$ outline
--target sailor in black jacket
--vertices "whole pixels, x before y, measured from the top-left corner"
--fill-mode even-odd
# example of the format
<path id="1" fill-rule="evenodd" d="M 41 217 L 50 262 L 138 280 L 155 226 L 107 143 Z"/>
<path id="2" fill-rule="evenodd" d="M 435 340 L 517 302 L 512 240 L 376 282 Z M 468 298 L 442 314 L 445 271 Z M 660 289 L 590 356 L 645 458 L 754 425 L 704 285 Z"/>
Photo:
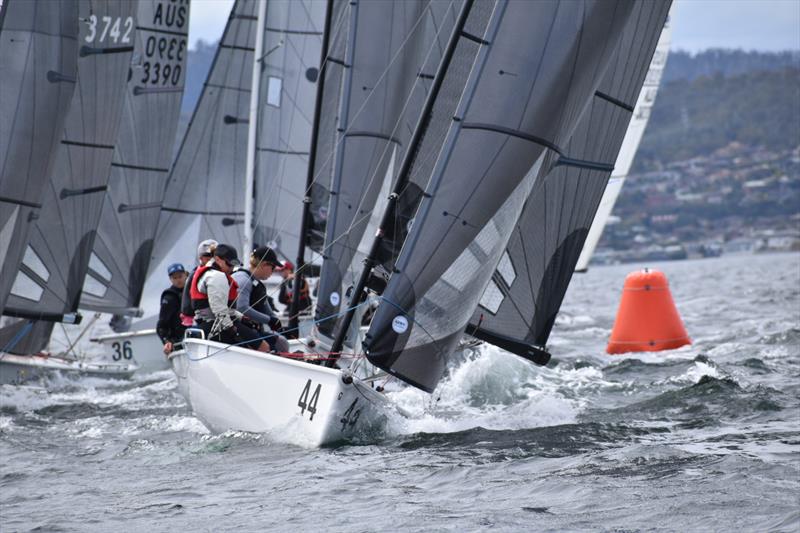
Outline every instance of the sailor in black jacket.
<path id="1" fill-rule="evenodd" d="M 172 352 L 176 344 L 181 342 L 186 328 L 182 325 L 180 316 L 182 295 L 187 278 L 187 273 L 183 265 L 178 262 L 169 266 L 168 270 L 171 286 L 162 292 L 159 317 L 156 328 L 157 333 L 164 345 L 164 353 L 168 354 Z"/>

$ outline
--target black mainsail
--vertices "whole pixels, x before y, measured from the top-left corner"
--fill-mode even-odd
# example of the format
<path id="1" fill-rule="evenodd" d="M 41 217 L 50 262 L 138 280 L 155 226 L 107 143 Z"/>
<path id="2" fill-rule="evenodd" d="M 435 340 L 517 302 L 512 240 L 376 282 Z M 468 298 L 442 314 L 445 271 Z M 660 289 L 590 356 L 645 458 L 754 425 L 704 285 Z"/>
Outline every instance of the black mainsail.
<path id="1" fill-rule="evenodd" d="M 361 266 L 354 261 L 378 195 L 385 181 L 392 182 L 394 176 L 387 174 L 392 157 L 402 157 L 420 113 L 432 77 L 441 58 L 441 53 L 459 10 L 460 2 L 431 2 L 427 0 L 415 0 L 388 4 L 370 2 L 350 3 L 351 21 L 340 101 L 335 149 L 325 232 L 325 243 L 316 310 L 319 332 L 329 337 L 333 335 L 336 321 L 330 318 L 338 314 L 342 301 L 343 281 L 353 285 L 353 272 Z"/>
<path id="2" fill-rule="evenodd" d="M 551 166 L 573 132 L 582 113 L 599 84 L 633 10 L 633 3 L 596 1 L 558 3 L 497 0 L 465 5 L 469 11 L 434 106 L 429 126 L 415 154 L 411 175 L 430 176 L 419 208 L 363 344 L 370 362 L 420 389 L 432 391 L 443 373 L 448 357 L 460 339 L 509 236 L 483 231 L 536 165 Z M 507 220 L 501 230 L 511 231 Z"/>
<path id="3" fill-rule="evenodd" d="M 538 179 L 495 272 L 467 329 L 468 333 L 526 358 L 536 359 L 547 341 L 596 211 L 612 171 L 670 6 L 670 1 L 637 3 L 612 61 L 571 139 L 564 145 L 553 169 Z"/>
<path id="4" fill-rule="evenodd" d="M 89 268 L 102 269 L 100 265 L 90 265 L 90 259 L 109 176 L 120 122 L 135 35 L 135 0 L 112 2 L 96 0 L 80 0 L 79 5 L 79 39 L 78 80 L 65 123 L 60 145 L 44 195 L 40 215 L 30 233 L 28 245 L 14 283 L 17 290 L 13 290 L 3 311 L 6 315 L 49 322 L 38 322 L 33 331 L 13 349 L 15 353 L 39 352 L 48 342 L 53 322 L 70 320 L 70 315 L 77 312 L 83 281 Z"/>
<path id="5" fill-rule="evenodd" d="M 0 314 L 4 308 L 10 292 L 24 293 L 24 284 L 12 285 L 26 249 L 29 230 L 38 216 L 45 185 L 55 160 L 56 149 L 61 138 L 63 126 L 76 84 L 78 51 L 78 0 L 66 0 L 52 5 L 22 0 L 6 0 L 0 9 L 0 97 L 0 150 L 0 272 Z"/>
<path id="6" fill-rule="evenodd" d="M 190 7 L 189 0 L 139 0 L 134 55 L 123 111 L 122 120 L 113 158 L 107 192 L 88 273 L 84 283 L 81 308 L 127 315 L 137 314 L 149 264 L 156 227 L 172 156 L 185 80 Z M 102 271 L 92 268 L 92 264 L 102 266 Z"/>

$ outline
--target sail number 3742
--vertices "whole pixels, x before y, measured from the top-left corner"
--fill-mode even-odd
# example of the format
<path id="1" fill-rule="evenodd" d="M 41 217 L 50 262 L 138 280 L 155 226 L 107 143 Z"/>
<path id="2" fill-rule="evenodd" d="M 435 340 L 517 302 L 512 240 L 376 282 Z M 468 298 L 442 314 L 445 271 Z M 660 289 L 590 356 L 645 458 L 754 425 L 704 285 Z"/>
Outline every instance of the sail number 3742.
<path id="1" fill-rule="evenodd" d="M 133 16 L 125 18 L 119 17 L 103 16 L 99 17 L 93 13 L 88 19 L 88 33 L 85 37 L 86 43 L 99 42 L 131 43 L 131 34 L 134 24 Z"/>

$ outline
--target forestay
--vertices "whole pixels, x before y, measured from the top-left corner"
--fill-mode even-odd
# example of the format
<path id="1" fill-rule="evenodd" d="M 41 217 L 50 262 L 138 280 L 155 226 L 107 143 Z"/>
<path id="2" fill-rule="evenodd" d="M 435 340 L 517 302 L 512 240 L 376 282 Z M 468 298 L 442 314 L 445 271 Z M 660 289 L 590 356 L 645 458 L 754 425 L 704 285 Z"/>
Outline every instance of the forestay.
<path id="1" fill-rule="evenodd" d="M 230 244 L 238 250 L 243 248 L 243 235 L 246 153 L 248 134 L 248 118 L 255 38 L 257 30 L 256 2 L 237 0 L 234 4 L 201 94 L 168 179 L 154 245 L 149 277 L 156 285 L 151 292 L 156 293 L 163 287 L 167 263 L 180 262 L 189 267 L 196 264 L 196 246 L 199 241 L 210 238 Z"/>
<path id="2" fill-rule="evenodd" d="M 39 214 L 45 185 L 55 160 L 56 151 L 76 82 L 78 53 L 78 0 L 66 0 L 52 5 L 22 0 L 6 0 L 0 10 L 0 116 L 4 117 L 0 124 L 0 272 L 0 314 L 4 307 L 26 248 L 29 231 Z M 15 293 L 24 295 L 26 285 L 21 279 L 13 289 Z"/>
<path id="3" fill-rule="evenodd" d="M 535 2 L 499 0 L 495 2 L 476 2 L 471 8 L 433 111 L 433 116 L 418 151 L 411 171 L 419 184 L 430 176 L 420 206 L 364 343 L 369 361 L 417 387 L 430 392 L 440 380 L 449 356 L 461 336 L 509 236 L 482 231 L 522 183 L 535 163 L 545 168 L 553 163 L 553 155 L 569 138 L 584 108 L 597 88 L 633 7 L 630 2 Z"/>
<path id="4" fill-rule="evenodd" d="M 649 119 L 655 100 L 669 53 L 671 30 L 669 15 L 660 36 L 635 107 L 612 172 L 576 265 L 576 272 L 586 271 L 613 209 L 615 203 L 630 170 Z"/>
<path id="5" fill-rule="evenodd" d="M 327 4 L 325 0 L 271 0 L 267 4 L 259 103 L 256 174 L 254 188 L 254 241 L 258 244 L 270 244 L 283 259 L 293 259 L 297 256 L 303 200 L 305 193 L 306 181 L 324 22 Z"/>
<path id="6" fill-rule="evenodd" d="M 515 227 L 506 252 L 500 260 L 467 332 L 525 357 L 535 357 L 535 347 L 543 347 L 547 341 L 599 202 L 616 159 L 669 8 L 670 1 L 637 3 L 610 66 L 569 142 L 560 145 L 554 168 L 537 180 L 520 219 Z"/>
<path id="7" fill-rule="evenodd" d="M 388 173 L 391 157 L 402 157 L 420 113 L 433 75 L 441 58 L 441 52 L 454 24 L 461 2 L 431 2 L 427 0 L 415 0 L 395 3 L 351 2 L 349 7 L 351 20 L 340 103 L 337 141 L 333 154 L 333 174 L 327 213 L 324 250 L 316 314 L 319 330 L 324 335 L 333 336 L 336 321 L 328 318 L 338 314 L 342 301 L 343 281 L 347 285 L 355 283 L 351 276 L 346 278 L 348 271 L 360 270 L 360 262 L 353 263 L 378 195 L 385 182 L 392 183 L 394 176 Z"/>
<path id="8" fill-rule="evenodd" d="M 189 0 L 139 0 L 134 55 L 126 92 L 121 126 L 114 153 L 110 178 L 89 270 L 84 283 L 81 308 L 131 315 L 137 313 L 149 264 L 156 227 L 172 156 L 185 80 L 190 7 Z"/>
<path id="9" fill-rule="evenodd" d="M 60 145 L 44 195 L 40 214 L 29 234 L 29 243 L 4 312 L 10 316 L 59 322 L 77 310 L 84 278 L 89 267 L 91 254 L 107 185 L 120 122 L 135 35 L 135 2 L 131 0 L 114 2 L 95 0 L 80 0 L 79 4 L 80 30 L 79 39 L 78 80 L 66 120 Z M 49 340 L 51 324 L 43 324 L 25 339 L 31 343 L 20 343 L 14 350 L 23 353 L 40 350 Z"/>

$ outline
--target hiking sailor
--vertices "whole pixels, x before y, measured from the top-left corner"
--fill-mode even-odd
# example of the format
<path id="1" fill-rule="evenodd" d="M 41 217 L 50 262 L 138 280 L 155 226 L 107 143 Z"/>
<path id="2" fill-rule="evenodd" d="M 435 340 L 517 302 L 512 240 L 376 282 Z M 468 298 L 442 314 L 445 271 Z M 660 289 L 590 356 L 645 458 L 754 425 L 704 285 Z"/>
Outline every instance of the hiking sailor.
<path id="1" fill-rule="evenodd" d="M 187 273 L 183 265 L 179 263 L 174 263 L 169 266 L 167 270 L 171 285 L 162 292 L 159 316 L 156 327 L 156 331 L 163 344 L 164 355 L 171 353 L 177 344 L 181 343 L 183 339 L 185 328 L 181 321 L 180 313 L 182 293 L 187 280 Z"/>
<path id="2" fill-rule="evenodd" d="M 282 325 L 267 302 L 268 297 L 267 290 L 264 282 L 272 275 L 274 268 L 281 265 L 274 250 L 266 246 L 262 246 L 254 249 L 250 256 L 250 270 L 241 267 L 234 271 L 232 276 L 238 286 L 238 295 L 236 308 L 244 315 L 242 322 L 254 329 L 263 336 L 267 336 L 266 340 L 269 344 L 272 351 L 279 353 L 287 353 L 289 349 L 288 341 L 278 333 Z"/>
<path id="3" fill-rule="evenodd" d="M 188 277 L 189 283 L 186 283 L 183 291 L 181 305 L 181 321 L 184 326 L 189 327 L 194 324 L 194 311 L 192 305 L 190 293 L 191 280 L 193 279 L 196 272 L 199 267 L 205 265 L 208 261 L 212 259 L 212 248 L 218 245 L 217 241 L 210 238 L 199 243 L 197 250 L 197 255 L 198 261 L 197 265 L 191 272 Z"/>
<path id="4" fill-rule="evenodd" d="M 235 248 L 225 244 L 209 247 L 214 257 L 204 265 L 197 268 L 190 285 L 190 295 L 196 323 L 205 333 L 207 339 L 231 344 L 235 344 L 265 352 L 269 352 L 269 346 L 257 332 L 241 323 L 242 314 L 233 309 L 238 295 L 237 285 L 231 274 L 235 266 L 240 265 Z"/>

